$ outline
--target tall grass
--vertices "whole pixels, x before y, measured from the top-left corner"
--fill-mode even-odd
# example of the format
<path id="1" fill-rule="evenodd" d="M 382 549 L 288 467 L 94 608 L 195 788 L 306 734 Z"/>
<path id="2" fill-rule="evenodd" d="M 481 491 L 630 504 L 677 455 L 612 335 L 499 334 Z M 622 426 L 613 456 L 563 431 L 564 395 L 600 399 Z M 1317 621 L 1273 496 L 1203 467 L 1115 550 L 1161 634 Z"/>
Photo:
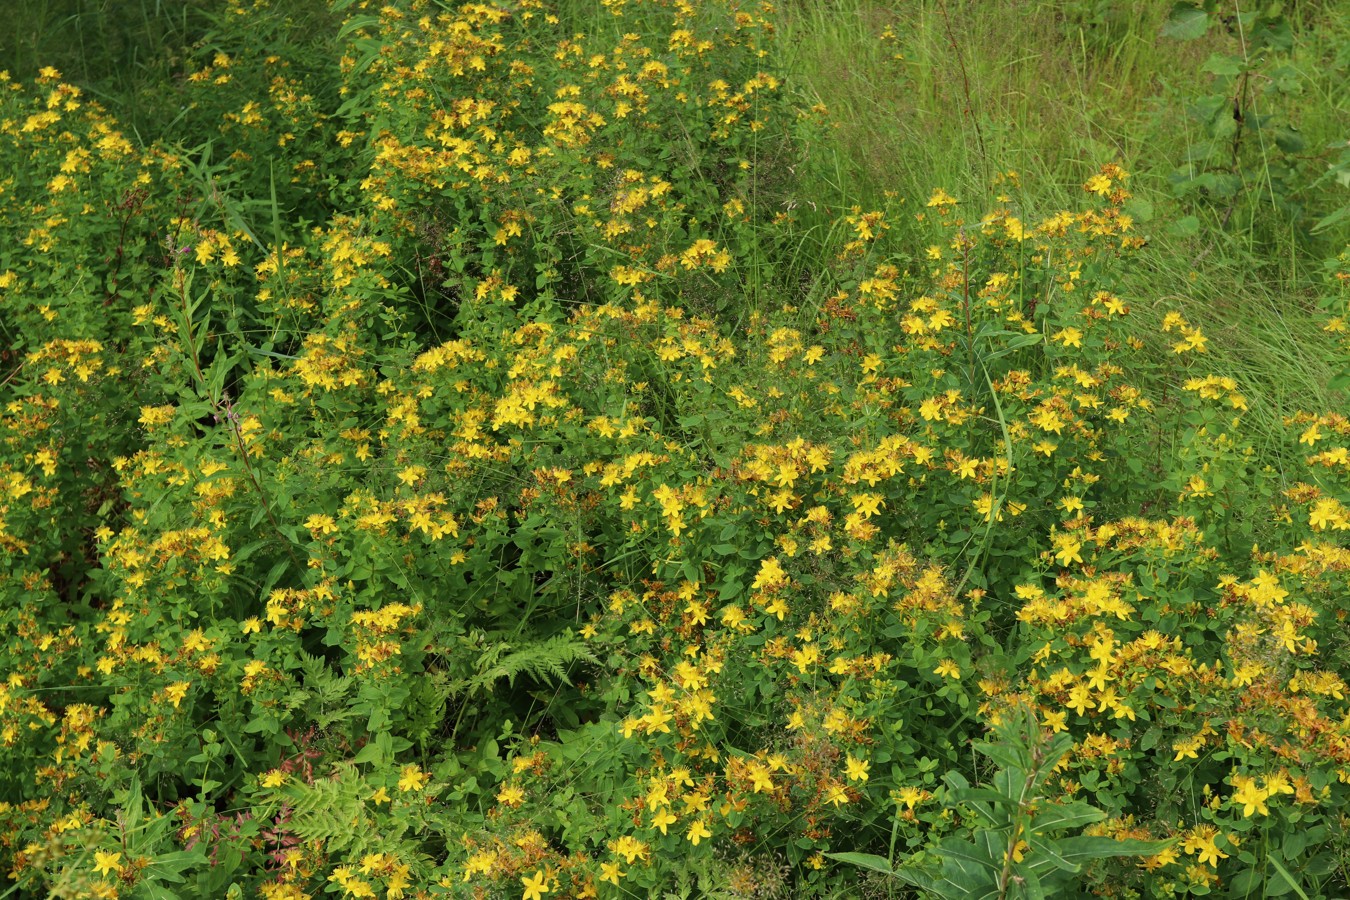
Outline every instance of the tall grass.
<path id="1" fill-rule="evenodd" d="M 1115 159 L 1133 174 L 1134 211 L 1151 245 L 1127 285 L 1131 304 L 1147 319 L 1155 309 L 1177 308 L 1212 335 L 1212 367 L 1238 377 L 1253 400 L 1253 420 L 1273 425 L 1296 408 L 1336 405 L 1326 383 L 1340 363 L 1335 344 L 1321 332 L 1314 305 L 1323 288 L 1320 265 L 1350 238 L 1345 228 L 1310 234 L 1311 214 L 1350 200 L 1343 186 L 1306 180 L 1291 196 L 1310 213 L 1293 222 L 1270 204 L 1259 176 L 1246 187 L 1247 216 L 1194 208 L 1173 195 L 1172 178 L 1200 139 L 1186 109 L 1210 82 L 1203 63 L 1221 47 L 1214 34 L 1188 44 L 1161 36 L 1171 4 L 1082 1 L 1026 3 L 1015 0 L 929 0 L 903 5 L 867 0 L 789 1 L 785 5 L 779 63 L 805 98 L 829 108 L 833 138 L 816 149 L 815 183 L 807 191 L 831 204 L 882 208 L 894 194 L 914 204 L 940 185 L 980 211 L 996 200 L 995 175 L 1013 169 L 1024 187 L 1011 200 L 1025 208 L 1045 210 L 1066 206 L 1097 163 Z M 1293 64 L 1305 88 L 1283 112 L 1305 136 L 1313 174 L 1333 143 L 1349 138 L 1350 98 L 1338 87 L 1350 69 L 1350 13 L 1344 5 L 1309 3 L 1292 11 Z"/>

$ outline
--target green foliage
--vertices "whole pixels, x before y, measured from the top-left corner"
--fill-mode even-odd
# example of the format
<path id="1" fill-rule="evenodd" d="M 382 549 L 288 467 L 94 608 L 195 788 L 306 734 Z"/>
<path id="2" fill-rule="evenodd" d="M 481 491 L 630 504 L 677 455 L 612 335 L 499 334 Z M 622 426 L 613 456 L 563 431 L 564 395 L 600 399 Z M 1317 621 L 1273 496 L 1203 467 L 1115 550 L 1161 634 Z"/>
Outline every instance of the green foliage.
<path id="1" fill-rule="evenodd" d="M 1162 32 L 1165 37 L 1194 42 L 1217 30 L 1226 34 L 1225 47 L 1210 54 L 1201 69 L 1212 77 L 1207 93 L 1188 98 L 1188 112 L 1200 133 L 1171 180 L 1177 197 L 1211 207 L 1224 227 L 1232 225 L 1244 231 L 1274 227 L 1278 231 L 1287 222 L 1305 233 L 1309 226 L 1306 206 L 1317 212 L 1316 231 L 1327 230 L 1345 217 L 1346 196 L 1336 194 L 1332 183 L 1344 166 L 1344 160 L 1324 166 L 1320 154 L 1310 153 L 1306 140 L 1290 116 L 1291 99 L 1308 88 L 1308 80 L 1300 71 L 1293 57 L 1295 38 L 1293 23 L 1279 4 L 1246 10 L 1212 1 L 1198 5 L 1178 2 Z M 1260 215 L 1267 203 L 1278 215 Z M 1335 151 L 1343 139 L 1327 149 Z M 1329 209 L 1323 195 L 1335 205 Z"/>
<path id="2" fill-rule="evenodd" d="M 974 744 L 974 749 L 1000 766 L 987 787 L 974 787 L 957 771 L 945 775 L 948 805 L 964 809 L 976 823 L 973 841 L 952 837 L 917 855 L 906 868 L 895 870 L 887 859 L 850 853 L 828 854 L 832 858 L 888 873 L 944 899 L 1063 896 L 1074 887 L 1074 877 L 1095 860 L 1126 856 L 1153 855 L 1166 848 L 1168 843 L 1078 835 L 1065 837 L 1055 832 L 1072 831 L 1106 819 L 1106 813 L 1082 801 L 1060 802 L 1046 796 L 1047 779 L 1073 746 L 1073 740 L 1066 732 L 1051 736 L 1040 732 L 1033 715 L 1023 709 L 995 728 L 996 742 Z M 932 871 L 929 856 L 940 864 L 940 870 Z"/>
<path id="3" fill-rule="evenodd" d="M 1168 196 L 1164 148 L 1142 176 L 1117 163 L 1021 167 L 1007 110 L 1042 120 L 1041 147 L 1054 147 L 1049 81 L 993 103 L 986 89 L 1014 40 L 956 0 L 884 16 L 868 3 L 776 9 L 737 0 L 285 5 L 258 0 L 144 16 L 144 34 L 171 33 L 164 56 L 114 92 L 105 60 L 85 55 L 79 85 L 44 65 L 4 80 L 0 114 L 0 327 L 6 339 L 0 415 L 0 857 L 15 894 L 79 897 L 836 896 L 921 889 L 944 896 L 1334 895 L 1345 890 L 1346 598 L 1350 427 L 1327 376 L 1343 368 L 1348 266 L 1343 255 L 1320 271 L 1316 304 L 1219 326 L 1208 289 L 1241 265 L 1205 184 Z M 1167 54 L 1225 39 L 1220 11 L 1190 5 L 1135 21 L 1110 2 L 1035 9 L 1018 25 L 1135 86 Z M 855 70 L 879 80 L 845 104 L 937 98 L 944 114 L 894 142 L 875 118 L 835 130 L 809 81 L 862 43 Z M 1263 13 L 1234 23 L 1271 51 L 1211 64 L 1217 92 L 1267 84 L 1272 58 L 1324 23 Z M 1274 213 L 1251 189 L 1256 113 L 1243 123 L 1237 169 L 1206 150 L 1195 171 L 1242 181 L 1235 198 L 1254 236 Z M 1305 212 L 1323 228 L 1295 246 L 1289 285 L 1339 226 L 1330 201 Z M 904 165 L 851 165 L 885 145 Z M 1290 161 L 1289 202 L 1313 172 Z M 1213 238 L 1213 259 L 1176 261 Z M 1117 148 L 1098 140 L 1083 156 L 1110 160 Z"/>

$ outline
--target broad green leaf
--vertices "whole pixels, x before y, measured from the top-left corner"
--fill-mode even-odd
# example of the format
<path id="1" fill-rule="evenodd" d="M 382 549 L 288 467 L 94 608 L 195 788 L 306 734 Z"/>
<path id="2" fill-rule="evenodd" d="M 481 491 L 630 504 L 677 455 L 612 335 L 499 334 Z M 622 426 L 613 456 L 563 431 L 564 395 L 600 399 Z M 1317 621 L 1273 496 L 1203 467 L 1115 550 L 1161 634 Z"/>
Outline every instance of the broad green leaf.
<path id="1" fill-rule="evenodd" d="M 1268 896 L 1274 896 L 1286 893 L 1292 890 L 1303 900 L 1311 900 L 1297 879 L 1282 864 L 1276 854 L 1272 852 L 1268 857 L 1269 864 L 1275 871 L 1276 875 L 1267 879 L 1266 892 Z"/>
<path id="2" fill-rule="evenodd" d="M 1029 753 L 1024 749 L 1011 746 L 1005 743 L 978 742 L 973 745 L 974 749 L 986 756 L 1004 768 L 1026 770 L 1030 768 L 1031 761 Z"/>
<path id="3" fill-rule="evenodd" d="M 1185 3 L 1178 3 L 1174 7 L 1169 19 L 1162 27 L 1162 35 L 1176 40 L 1189 41 L 1202 37 L 1208 30 L 1210 23 L 1210 17 L 1205 11 Z"/>
<path id="4" fill-rule="evenodd" d="M 1106 837 L 1088 836 L 1076 836 L 1059 840 L 1059 855 L 1066 861 L 1073 863 L 1081 863 L 1097 859 L 1126 856 L 1152 856 L 1173 844 L 1173 840 L 1143 841 L 1132 839 L 1118 840 Z"/>
<path id="5" fill-rule="evenodd" d="M 1070 830 L 1105 819 L 1107 816 L 1105 812 L 1081 801 L 1073 801 L 1052 806 L 1043 810 L 1034 817 L 1031 826 L 1032 831 L 1037 834 L 1053 831 Z"/>
<path id="6" fill-rule="evenodd" d="M 1031 864 L 1033 868 L 1043 868 L 1045 864 L 1070 873 L 1079 873 L 1082 868 L 1081 864 L 1065 859 L 1059 852 L 1059 845 L 1055 840 L 1033 835 L 1028 838 L 1028 843 L 1035 856 Z"/>
<path id="7" fill-rule="evenodd" d="M 997 872 L 1002 870 L 1002 864 L 996 861 L 982 849 L 967 841 L 957 838 L 946 838 L 932 852 L 944 859 L 959 864 L 963 870 L 974 872 L 985 869 Z"/>
<path id="8" fill-rule="evenodd" d="M 897 874 L 887 858 L 874 854 L 846 851 L 847 852 L 824 853 L 823 856 L 837 861 L 893 876 Z"/>

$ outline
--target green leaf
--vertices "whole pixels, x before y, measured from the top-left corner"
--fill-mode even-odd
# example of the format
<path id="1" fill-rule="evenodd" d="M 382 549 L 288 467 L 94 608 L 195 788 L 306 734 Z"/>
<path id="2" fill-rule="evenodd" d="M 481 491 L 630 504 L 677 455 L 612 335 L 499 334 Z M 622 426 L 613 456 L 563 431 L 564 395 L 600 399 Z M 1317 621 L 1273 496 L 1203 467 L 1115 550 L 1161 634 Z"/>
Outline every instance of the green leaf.
<path id="1" fill-rule="evenodd" d="M 1311 231 L 1314 235 L 1333 227 L 1350 218 L 1350 205 L 1346 205 L 1324 217 L 1314 224 Z"/>
<path id="2" fill-rule="evenodd" d="M 1076 874 L 1082 870 L 1082 864 L 1067 859 L 1060 854 L 1057 842 L 1053 840 L 1049 840 L 1033 834 L 1029 837 L 1028 842 L 1031 849 L 1036 855 L 1031 866 L 1044 868 L 1039 864 L 1043 862 L 1057 869 Z"/>
<path id="3" fill-rule="evenodd" d="M 1055 805 L 1046 809 L 1035 816 L 1031 824 L 1032 833 L 1068 830 L 1103 820 L 1108 817 L 1105 812 L 1081 801 L 1074 801 Z"/>
<path id="4" fill-rule="evenodd" d="M 851 865 L 893 876 L 897 874 L 890 861 L 879 855 L 849 851 L 851 852 L 823 853 L 825 857 Z"/>
<path id="5" fill-rule="evenodd" d="M 1236 76 L 1241 72 L 1242 68 L 1241 60 L 1235 57 L 1221 54 L 1212 54 L 1202 67 L 1202 71 L 1221 76 Z"/>
<path id="6" fill-rule="evenodd" d="M 1038 875 L 1033 871 L 1027 868 L 1021 868 L 1014 875 L 1021 879 L 1020 887 L 1021 894 L 1029 900 L 1045 900 L 1047 895 Z"/>
<path id="7" fill-rule="evenodd" d="M 987 360 L 997 359 L 1042 342 L 1044 336 L 1038 332 L 1033 334 L 1019 334 L 1006 341 L 1000 348 L 983 353 L 983 358 Z"/>
<path id="8" fill-rule="evenodd" d="M 1273 896 L 1286 893 L 1292 889 L 1303 900 L 1309 900 L 1308 896 L 1298 881 L 1281 863 L 1273 852 L 1268 857 L 1269 864 L 1275 870 L 1279 877 L 1272 877 L 1268 879 L 1266 887 L 1267 896 Z"/>
<path id="9" fill-rule="evenodd" d="M 984 868 L 994 872 L 1001 871 L 1002 866 L 983 850 L 968 842 L 957 838 L 948 838 L 940 842 L 933 852 L 944 859 L 956 864 L 964 871 L 976 872 Z"/>
<path id="10" fill-rule="evenodd" d="M 1126 212 L 1140 222 L 1146 223 L 1152 220 L 1154 216 L 1154 207 L 1152 203 L 1146 200 L 1136 197 L 1127 201 L 1124 208 Z"/>
<path id="11" fill-rule="evenodd" d="M 970 891 L 967 885 L 953 880 L 944 873 L 936 876 L 930 873 L 911 870 L 903 870 L 897 873 L 900 879 L 928 893 L 941 898 L 954 900 L 970 896 Z"/>
<path id="12" fill-rule="evenodd" d="M 1210 23 L 1210 17 L 1205 11 L 1185 3 L 1176 3 L 1168 20 L 1162 27 L 1162 35 L 1176 40 L 1189 41 L 1202 37 L 1208 30 Z"/>
<path id="13" fill-rule="evenodd" d="M 997 885 L 992 874 L 968 872 L 951 865 L 944 865 L 939 873 L 911 866 L 899 869 L 894 872 L 901 880 L 947 900 L 980 900 L 998 896 Z"/>
<path id="14" fill-rule="evenodd" d="M 952 803 L 970 803 L 974 801 L 983 801 L 995 803 L 1000 805 L 1013 806 L 1017 805 L 1016 799 L 1005 795 L 997 791 L 986 788 L 963 788 L 950 791 L 948 795 L 948 801 Z"/>
<path id="15" fill-rule="evenodd" d="M 1200 231 L 1200 223 L 1197 217 L 1193 216 L 1186 216 L 1176 221 L 1170 226 L 1169 231 L 1172 236 L 1182 238 L 1194 236 Z"/>
<path id="16" fill-rule="evenodd" d="M 988 757 L 1000 766 L 1011 769 L 1018 769 L 1024 771 L 1031 767 L 1031 761 L 1029 753 L 1020 747 L 1014 747 L 1004 743 L 979 742 L 974 744 L 973 748 L 978 752 Z"/>
<path id="17" fill-rule="evenodd" d="M 155 856 L 152 860 L 142 871 L 142 877 L 178 883 L 185 880 L 181 873 L 185 869 L 192 865 L 203 861 L 201 853 L 196 851 L 176 851 Z"/>
<path id="18" fill-rule="evenodd" d="M 1173 844 L 1173 840 L 1151 841 L 1143 841 L 1132 839 L 1118 840 L 1106 837 L 1086 836 L 1076 836 L 1059 841 L 1059 854 L 1065 861 L 1077 863 L 1112 857 L 1133 856 L 1152 856 Z"/>

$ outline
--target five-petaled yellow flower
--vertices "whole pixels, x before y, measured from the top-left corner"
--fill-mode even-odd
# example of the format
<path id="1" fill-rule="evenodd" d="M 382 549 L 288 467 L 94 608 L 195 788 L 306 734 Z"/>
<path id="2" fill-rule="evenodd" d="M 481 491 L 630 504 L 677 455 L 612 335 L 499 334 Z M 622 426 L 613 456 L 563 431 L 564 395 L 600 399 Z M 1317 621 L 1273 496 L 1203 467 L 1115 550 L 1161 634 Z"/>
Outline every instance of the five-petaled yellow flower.
<path id="1" fill-rule="evenodd" d="M 620 864 L 616 862 L 607 862 L 601 864 L 602 873 L 599 879 L 603 882 L 608 882 L 617 886 L 626 873 L 620 870 Z"/>
<path id="2" fill-rule="evenodd" d="M 951 659 L 943 659 L 934 670 L 934 673 L 940 676 L 957 680 L 961 679 L 961 673 L 959 665 Z"/>
<path id="3" fill-rule="evenodd" d="M 100 874 L 107 874 L 111 872 L 120 873 L 123 871 L 124 867 L 121 861 L 121 854 L 117 852 L 95 851 L 95 870 Z"/>
<path id="4" fill-rule="evenodd" d="M 537 870 L 533 876 L 528 878 L 522 877 L 523 891 L 522 900 L 541 900 L 544 894 L 548 892 L 546 875 L 542 870 Z"/>
<path id="5" fill-rule="evenodd" d="M 419 791 L 429 782 L 430 776 L 413 763 L 402 767 L 400 778 L 397 785 L 399 790 L 403 792 Z"/>

